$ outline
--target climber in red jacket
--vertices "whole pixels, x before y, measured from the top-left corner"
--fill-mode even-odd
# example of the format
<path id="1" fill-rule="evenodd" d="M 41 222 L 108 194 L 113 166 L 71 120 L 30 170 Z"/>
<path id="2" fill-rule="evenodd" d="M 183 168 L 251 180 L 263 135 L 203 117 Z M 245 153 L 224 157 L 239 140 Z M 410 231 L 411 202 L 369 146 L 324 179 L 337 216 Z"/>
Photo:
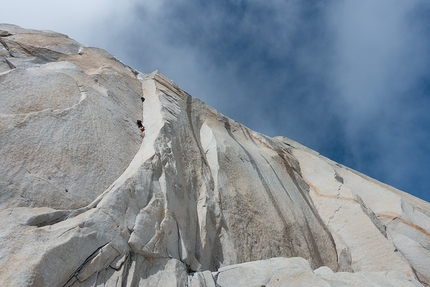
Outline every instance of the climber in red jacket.
<path id="1" fill-rule="evenodd" d="M 140 132 L 144 132 L 145 131 L 145 127 L 142 125 L 142 121 L 141 120 L 137 120 L 136 125 L 137 123 L 138 128 L 142 131 Z"/>

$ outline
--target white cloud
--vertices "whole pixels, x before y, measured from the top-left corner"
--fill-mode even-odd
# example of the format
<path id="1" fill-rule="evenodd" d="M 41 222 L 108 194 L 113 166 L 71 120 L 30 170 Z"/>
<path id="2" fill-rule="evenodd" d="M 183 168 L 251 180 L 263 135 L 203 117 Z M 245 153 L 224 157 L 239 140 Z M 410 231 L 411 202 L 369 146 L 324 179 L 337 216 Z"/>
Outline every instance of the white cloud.
<path id="1" fill-rule="evenodd" d="M 356 162 L 356 168 L 374 172 L 374 175 L 392 184 L 412 186 L 411 175 L 421 174 L 420 167 L 424 153 L 421 145 L 423 129 L 418 124 L 429 120 L 423 116 L 422 107 L 429 104 L 422 95 L 416 94 L 421 81 L 428 75 L 430 64 L 430 41 L 426 32 L 420 29 L 427 25 L 422 18 L 417 17 L 420 5 L 429 5 L 422 1 L 341 1 L 331 7 L 327 16 L 330 27 L 335 31 L 335 60 L 333 68 L 328 71 L 335 86 L 336 94 L 336 111 L 344 123 L 349 147 Z"/>
<path id="2" fill-rule="evenodd" d="M 358 2 L 354 1 L 344 1 L 334 6 L 329 18 L 332 27 L 336 32 L 336 59 L 335 68 L 332 75 L 342 101 L 340 107 L 345 113 L 349 121 L 364 121 L 368 119 L 372 119 L 380 113 L 387 107 L 394 104 L 414 83 L 421 74 L 425 73 L 422 56 L 423 45 L 429 47 L 429 42 L 425 35 L 421 35 L 412 29 L 409 24 L 412 10 L 416 7 L 416 1 L 371 1 L 367 0 Z"/>
<path id="3" fill-rule="evenodd" d="M 108 23 L 124 25 L 134 6 L 135 0 L 129 0 L 118 1 L 110 0 L 92 0 L 88 1 L 82 0 L 65 0 L 61 1 L 53 0 L 41 0 L 36 1 L 16 0 L 3 3 L 7 1 L 0 1 L 2 8 L 1 22 L 5 23 L 14 24 L 26 28 L 45 30 L 52 30 L 69 35 L 70 37 L 82 42 L 92 42 L 92 37 L 98 33 L 93 30 L 99 28 L 100 23 Z"/>

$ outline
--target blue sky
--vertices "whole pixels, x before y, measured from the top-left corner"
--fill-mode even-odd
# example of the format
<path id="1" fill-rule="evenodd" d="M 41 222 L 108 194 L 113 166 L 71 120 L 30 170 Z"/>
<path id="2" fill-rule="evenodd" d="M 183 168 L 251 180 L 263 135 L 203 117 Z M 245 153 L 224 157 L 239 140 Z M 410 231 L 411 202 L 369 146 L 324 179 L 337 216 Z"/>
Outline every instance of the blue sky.
<path id="1" fill-rule="evenodd" d="M 30 2 L 22 0 L 8 1 L 0 0 L 1 7 L 6 7 L 0 21 L 19 25 L 26 28 L 54 30 L 66 34 L 84 44 L 103 48 L 130 66 L 142 72 L 149 72 L 158 69 L 192 95 L 201 99 L 221 112 L 255 130 L 271 136 L 282 135 L 297 141 L 338 162 L 430 202 L 430 2 L 423 0 L 298 1 L 280 0 L 162 1 L 114 0 L 72 1 L 43 0 Z"/>

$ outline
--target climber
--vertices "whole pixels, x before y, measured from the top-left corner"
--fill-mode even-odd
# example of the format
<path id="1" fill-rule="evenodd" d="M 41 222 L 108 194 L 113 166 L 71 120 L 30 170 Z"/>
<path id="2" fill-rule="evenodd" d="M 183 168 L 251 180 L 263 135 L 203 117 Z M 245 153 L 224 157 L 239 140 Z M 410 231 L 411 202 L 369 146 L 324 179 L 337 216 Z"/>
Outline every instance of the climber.
<path id="1" fill-rule="evenodd" d="M 146 100 L 144 99 L 146 98 L 142 97 L 141 98 L 142 103 Z"/>
<path id="2" fill-rule="evenodd" d="M 141 132 L 145 131 L 145 127 L 142 125 L 142 121 L 141 120 L 137 120 L 136 125 L 137 123 L 138 128 L 142 131 Z"/>

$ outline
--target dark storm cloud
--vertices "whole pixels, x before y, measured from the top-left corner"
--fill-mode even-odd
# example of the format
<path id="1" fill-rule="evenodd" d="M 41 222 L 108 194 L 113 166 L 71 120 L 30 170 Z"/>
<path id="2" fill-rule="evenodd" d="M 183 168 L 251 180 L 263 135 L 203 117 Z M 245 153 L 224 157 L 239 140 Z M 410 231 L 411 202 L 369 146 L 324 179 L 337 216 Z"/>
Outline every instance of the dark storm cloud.
<path id="1" fill-rule="evenodd" d="M 33 28 L 57 30 L 83 43 L 104 48 L 127 64 L 143 72 L 149 72 L 158 69 L 195 97 L 200 98 L 226 115 L 243 123 L 253 129 L 272 136 L 284 135 L 316 150 L 330 158 L 430 201 L 429 151 L 430 65 L 429 21 L 430 4 L 423 0 L 399 1 L 293 1 L 270 0 L 266 1 L 203 1 L 195 0 L 181 1 L 69 1 L 66 10 L 54 1 L 39 1 L 23 13 L 23 3 L 13 2 L 16 7 L 16 19 L 23 21 L 2 20 Z"/>

